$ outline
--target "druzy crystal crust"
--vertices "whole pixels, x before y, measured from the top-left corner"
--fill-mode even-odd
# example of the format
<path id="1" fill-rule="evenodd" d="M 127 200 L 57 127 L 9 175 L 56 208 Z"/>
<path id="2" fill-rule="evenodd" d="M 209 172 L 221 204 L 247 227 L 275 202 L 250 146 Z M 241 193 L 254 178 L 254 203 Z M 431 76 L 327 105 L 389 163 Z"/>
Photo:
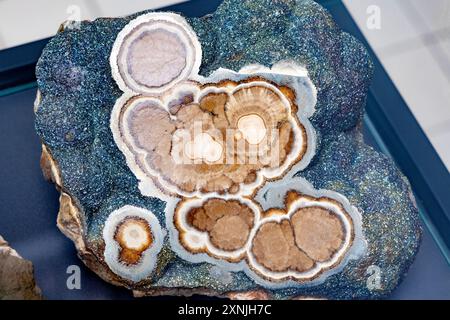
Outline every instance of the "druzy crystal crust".
<path id="1" fill-rule="evenodd" d="M 84 22 L 79 29 L 62 31 L 51 40 L 40 59 L 37 70 L 39 93 L 35 109 L 37 130 L 43 141 L 42 165 L 44 174 L 62 190 L 58 226 L 75 244 L 82 260 L 105 280 L 132 289 L 138 295 L 180 294 L 187 295 L 198 293 L 236 298 L 248 297 L 280 299 L 302 297 L 329 298 L 377 298 L 387 295 L 396 287 L 414 258 L 420 239 L 418 216 L 408 182 L 390 161 L 363 143 L 361 133 L 361 116 L 372 69 L 368 56 L 361 44 L 338 28 L 325 10 L 312 1 L 236 1 L 226 0 L 214 14 L 199 18 L 185 18 L 175 13 L 145 12 L 128 17 Z M 371 265 L 380 270 L 378 287 L 367 285 Z"/>

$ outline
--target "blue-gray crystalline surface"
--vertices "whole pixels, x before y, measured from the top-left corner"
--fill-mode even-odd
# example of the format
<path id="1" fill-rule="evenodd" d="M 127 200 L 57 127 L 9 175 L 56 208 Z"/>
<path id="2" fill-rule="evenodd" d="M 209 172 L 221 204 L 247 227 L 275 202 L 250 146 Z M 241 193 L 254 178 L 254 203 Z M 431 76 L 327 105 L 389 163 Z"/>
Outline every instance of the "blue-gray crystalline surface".
<path id="1" fill-rule="evenodd" d="M 310 165 L 298 175 L 310 181 L 315 188 L 332 190 L 343 194 L 362 213 L 363 229 L 368 245 L 367 252 L 362 258 L 350 261 L 340 273 L 329 276 L 322 284 L 266 291 L 274 298 L 289 298 L 303 296 L 344 299 L 361 298 L 379 298 L 388 295 L 401 281 L 413 260 L 420 242 L 421 232 L 418 214 L 408 182 L 390 159 L 376 152 L 362 141 L 361 122 L 366 96 L 372 73 L 372 65 L 365 49 L 356 39 L 339 29 L 326 10 L 312 0 L 225 0 L 215 13 L 204 17 L 188 19 L 202 44 L 203 58 L 200 74 L 206 76 L 220 67 L 237 70 L 246 65 L 254 63 L 270 66 L 281 60 L 292 60 L 306 67 L 317 90 L 317 106 L 311 122 L 317 133 L 318 145 L 316 155 Z M 126 164 L 124 156 L 116 146 L 109 126 L 111 111 L 115 102 L 122 94 L 111 76 L 109 58 L 116 35 L 135 15 L 126 18 L 102 19 L 82 23 L 79 29 L 65 30 L 57 34 L 45 48 L 36 70 L 42 98 L 36 113 L 36 129 L 44 144 L 48 147 L 60 170 L 64 189 L 76 202 L 85 216 L 87 229 L 85 241 L 100 262 L 103 245 L 102 232 L 104 223 L 110 212 L 128 204 L 150 209 L 165 224 L 164 210 L 165 202 L 160 199 L 142 196 L 138 188 L 138 182 Z M 151 288 L 206 288 L 219 294 L 229 292 L 255 290 L 260 288 L 243 273 L 223 274 L 208 263 L 192 264 L 182 260 L 166 245 L 161 253 L 155 283 L 122 283 L 133 289 L 144 291 Z M 371 265 L 380 270 L 380 287 L 369 286 Z"/>

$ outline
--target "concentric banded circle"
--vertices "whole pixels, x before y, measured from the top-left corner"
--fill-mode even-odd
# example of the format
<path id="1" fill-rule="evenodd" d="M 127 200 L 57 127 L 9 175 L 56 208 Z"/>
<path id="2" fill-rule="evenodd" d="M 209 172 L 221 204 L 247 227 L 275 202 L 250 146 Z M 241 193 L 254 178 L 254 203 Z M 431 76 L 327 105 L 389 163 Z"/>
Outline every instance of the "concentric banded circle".
<path id="1" fill-rule="evenodd" d="M 119 33 L 113 48 L 110 62 L 115 80 L 123 91 L 138 93 L 145 95 L 158 95 L 166 91 L 182 81 L 197 73 L 201 62 L 201 47 L 195 34 L 185 20 L 178 16 L 168 13 L 150 13 L 134 20 Z"/>

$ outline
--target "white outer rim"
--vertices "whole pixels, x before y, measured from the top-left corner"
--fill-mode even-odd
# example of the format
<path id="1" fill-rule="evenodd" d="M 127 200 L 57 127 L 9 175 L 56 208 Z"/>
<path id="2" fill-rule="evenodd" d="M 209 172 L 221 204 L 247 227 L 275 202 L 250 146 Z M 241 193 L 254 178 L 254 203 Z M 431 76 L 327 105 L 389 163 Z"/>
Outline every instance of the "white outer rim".
<path id="1" fill-rule="evenodd" d="M 184 80 L 194 75 L 198 74 L 200 68 L 202 57 L 202 52 L 201 45 L 194 31 L 184 18 L 177 14 L 173 13 L 151 12 L 140 16 L 129 22 L 119 33 L 113 45 L 109 61 L 113 78 L 121 90 L 126 93 L 149 95 L 156 95 L 160 94 Z M 182 32 L 187 34 L 188 38 L 183 37 L 179 34 L 180 40 L 185 44 L 187 51 L 186 61 L 190 62 L 183 70 L 178 77 L 163 86 L 152 89 L 137 83 L 135 80 L 128 76 L 124 79 L 120 71 L 118 60 L 120 56 L 120 50 L 128 35 L 139 26 L 143 26 L 147 30 L 157 29 L 165 21 L 172 25 L 173 29 L 177 28 Z M 126 83 L 128 82 L 133 86 L 131 87 Z M 128 52 L 127 47 L 125 53 Z"/>

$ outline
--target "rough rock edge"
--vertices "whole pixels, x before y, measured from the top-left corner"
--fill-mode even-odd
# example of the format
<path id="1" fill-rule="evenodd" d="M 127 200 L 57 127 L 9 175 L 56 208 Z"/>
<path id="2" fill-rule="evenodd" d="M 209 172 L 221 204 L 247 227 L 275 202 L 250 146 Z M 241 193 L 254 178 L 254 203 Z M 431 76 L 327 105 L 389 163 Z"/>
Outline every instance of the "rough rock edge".
<path id="1" fill-rule="evenodd" d="M 12 259 L 15 261 L 14 266 L 18 266 L 16 270 L 11 270 L 11 274 L 3 272 L 0 273 L 0 300 L 39 300 L 43 299 L 41 290 L 37 285 L 34 276 L 34 268 L 32 262 L 21 257 L 14 249 L 9 246 L 8 242 L 4 240 L 2 236 L 0 236 L 0 261 L 5 257 L 5 259 Z M 14 286 L 10 291 L 4 288 L 9 284 Z M 3 290 L 7 290 L 4 293 Z"/>

